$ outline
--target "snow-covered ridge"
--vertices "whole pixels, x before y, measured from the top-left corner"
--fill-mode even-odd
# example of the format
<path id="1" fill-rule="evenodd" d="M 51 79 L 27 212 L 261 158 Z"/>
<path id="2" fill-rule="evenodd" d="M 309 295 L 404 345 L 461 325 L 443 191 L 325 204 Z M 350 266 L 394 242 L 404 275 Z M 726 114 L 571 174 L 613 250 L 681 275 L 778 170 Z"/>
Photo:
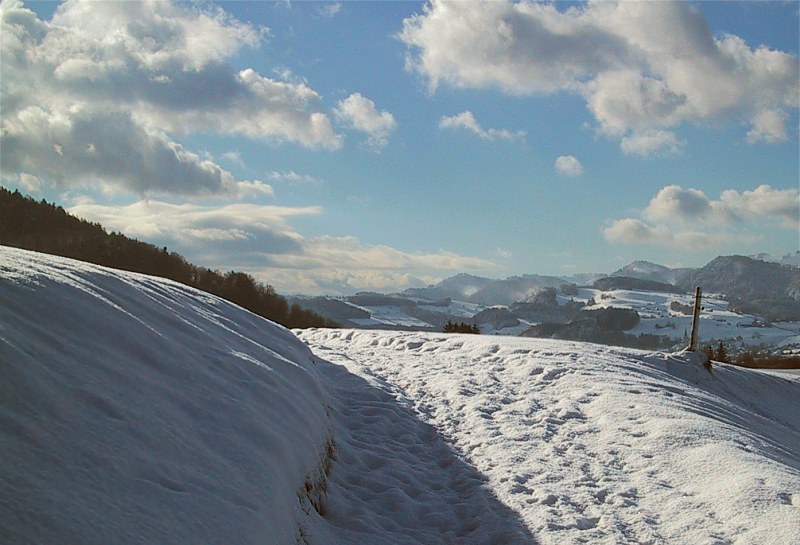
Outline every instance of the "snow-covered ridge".
<path id="1" fill-rule="evenodd" d="M 285 329 L 218 298 L 174 282 L 0 246 L 0 484 L 0 532 L 4 544 L 295 543 L 325 469 L 330 431 L 323 390 L 310 351 Z"/>

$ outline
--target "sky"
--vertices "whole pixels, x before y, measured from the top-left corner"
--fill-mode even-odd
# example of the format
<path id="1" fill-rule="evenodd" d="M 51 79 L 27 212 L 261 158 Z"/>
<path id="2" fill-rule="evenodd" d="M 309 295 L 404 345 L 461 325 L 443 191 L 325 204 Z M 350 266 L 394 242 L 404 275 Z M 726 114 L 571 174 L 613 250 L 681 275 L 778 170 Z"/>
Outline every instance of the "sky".
<path id="1" fill-rule="evenodd" d="M 285 294 L 345 294 L 360 291 L 390 292 L 429 284 L 461 272 L 496 278 L 533 273 L 553 275 L 611 272 L 637 259 L 669 266 L 702 266 L 718 255 L 770 253 L 779 256 L 800 249 L 800 153 L 798 143 L 800 5 L 796 2 L 348 2 L 3 2 L 0 66 L 0 182 L 116 231 L 181 253 L 192 262 L 221 270 L 245 270 Z"/>

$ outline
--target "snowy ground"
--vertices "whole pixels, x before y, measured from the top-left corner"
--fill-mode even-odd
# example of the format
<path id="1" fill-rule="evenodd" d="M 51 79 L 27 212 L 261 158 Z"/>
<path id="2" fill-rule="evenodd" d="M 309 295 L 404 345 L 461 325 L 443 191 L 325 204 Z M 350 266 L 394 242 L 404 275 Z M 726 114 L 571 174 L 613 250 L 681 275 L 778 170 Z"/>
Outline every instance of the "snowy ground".
<path id="1" fill-rule="evenodd" d="M 648 334 L 668 337 L 677 344 L 685 344 L 691 328 L 692 316 L 671 310 L 670 303 L 677 302 L 688 306 L 691 312 L 694 302 L 694 295 L 618 289 L 605 291 L 594 288 L 579 288 L 574 295 L 559 294 L 556 299 L 561 306 L 572 300 L 583 302 L 593 299 L 596 303 L 589 308 L 595 309 L 607 307 L 635 309 L 641 317 L 639 324 L 626 333 L 634 335 Z M 800 346 L 800 322 L 771 323 L 768 327 L 759 316 L 739 314 L 727 310 L 729 304 L 720 294 L 704 294 L 700 326 L 701 336 L 711 345 L 723 340 L 731 350 L 743 348 L 767 346 L 774 348 L 790 346 Z M 370 314 L 370 318 L 349 320 L 359 328 L 433 328 L 431 324 L 410 315 L 400 306 L 359 306 L 351 305 Z M 424 304 L 424 300 L 417 299 L 418 309 L 435 313 L 442 313 L 472 323 L 472 318 L 488 306 L 451 300 L 448 305 Z M 534 324 L 520 319 L 520 325 L 495 330 L 490 323 L 480 323 L 481 332 L 490 335 L 519 335 Z"/>
<path id="2" fill-rule="evenodd" d="M 330 426 L 326 412 L 326 396 L 309 352 L 290 332 L 222 300 L 173 282 L 0 246 L 0 541 L 3 545 L 110 544 L 295 544 L 319 482 L 323 482 Z"/>
<path id="3" fill-rule="evenodd" d="M 776 323 L 766 326 L 761 318 L 755 315 L 739 314 L 728 310 L 729 303 L 719 294 L 703 294 L 699 331 L 703 339 L 712 344 L 721 339 L 733 347 L 767 346 L 776 347 L 787 344 L 800 344 L 800 322 Z M 671 310 L 670 305 L 673 300 L 693 308 L 694 295 L 688 295 L 628 290 L 617 290 L 603 291 L 595 289 L 581 288 L 577 299 L 581 300 L 593 297 L 597 304 L 591 308 L 611 307 L 635 309 L 639 314 L 641 319 L 639 325 L 626 332 L 633 335 L 646 334 L 663 335 L 680 342 L 691 329 L 692 316 Z"/>
<path id="4" fill-rule="evenodd" d="M 711 375 L 689 357 L 654 354 L 577 343 L 482 336 L 328 330 L 297 332 L 319 356 L 337 365 L 321 367 L 334 390 L 338 461 L 334 465 L 328 491 L 326 519 L 314 529 L 324 543 L 576 543 L 774 544 L 800 543 L 800 397 L 797 383 L 752 371 L 719 364 Z"/>
<path id="5" fill-rule="evenodd" d="M 352 330 L 313 330 L 290 332 L 219 299 L 171 282 L 0 246 L 0 535 L 4 544 L 217 543 L 297 545 L 394 544 L 776 544 L 800 543 L 800 381 L 720 364 L 711 376 L 692 358 L 582 344 L 521 338 Z"/>

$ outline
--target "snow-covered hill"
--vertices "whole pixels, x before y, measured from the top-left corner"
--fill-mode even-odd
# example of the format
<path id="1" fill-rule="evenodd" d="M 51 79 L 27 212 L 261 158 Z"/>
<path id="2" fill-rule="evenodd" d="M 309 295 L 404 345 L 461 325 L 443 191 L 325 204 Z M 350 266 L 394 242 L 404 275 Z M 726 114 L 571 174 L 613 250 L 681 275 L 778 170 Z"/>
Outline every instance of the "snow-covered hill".
<path id="1" fill-rule="evenodd" d="M 594 300 L 596 304 L 588 308 L 592 309 L 612 307 L 636 310 L 640 317 L 639 325 L 627 332 L 633 335 L 646 334 L 664 336 L 679 344 L 686 339 L 691 326 L 694 295 L 631 290 L 600 290 L 593 288 L 580 288 L 574 300 Z M 719 294 L 705 293 L 702 300 L 703 309 L 700 315 L 699 334 L 702 343 L 712 345 L 724 340 L 731 349 L 756 346 L 767 346 L 775 348 L 786 346 L 800 346 L 800 322 L 779 322 L 767 324 L 758 315 L 742 314 L 730 311 L 728 302 Z M 564 305 L 570 298 L 559 295 L 559 302 Z"/>
<path id="2" fill-rule="evenodd" d="M 309 350 L 291 332 L 225 301 L 174 282 L 0 246 L 0 537 L 3 545 L 110 544 L 296 543 L 326 466 L 330 428 L 326 412 L 326 397 Z"/>
<path id="3" fill-rule="evenodd" d="M 149 543 L 320 545 L 373 544 L 633 544 L 734 543 L 768 545 L 800 542 L 800 381 L 718 364 L 710 375 L 692 355 L 666 355 L 577 343 L 523 338 L 352 330 L 311 330 L 291 332 L 219 299 L 175 283 L 0 246 L 0 535 L 4 544 Z"/>

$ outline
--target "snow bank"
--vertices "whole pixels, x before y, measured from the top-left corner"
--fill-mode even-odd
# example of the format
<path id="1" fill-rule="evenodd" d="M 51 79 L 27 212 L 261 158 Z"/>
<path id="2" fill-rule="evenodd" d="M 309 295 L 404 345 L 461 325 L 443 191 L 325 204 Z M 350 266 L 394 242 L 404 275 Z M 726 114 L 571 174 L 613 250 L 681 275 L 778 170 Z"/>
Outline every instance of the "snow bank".
<path id="1" fill-rule="evenodd" d="M 323 391 L 309 350 L 290 332 L 218 298 L 169 281 L 0 246 L 0 532 L 4 544 L 281 543 L 296 544 L 326 463 L 329 430 Z"/>
<path id="2" fill-rule="evenodd" d="M 539 339 L 352 330 L 309 330 L 297 333 L 320 356 L 334 365 L 319 365 L 332 392 L 338 457 L 330 475 L 324 520 L 317 522 L 312 543 L 343 544 L 419 543 L 498 544 L 735 544 L 782 545 L 800 542 L 800 383 L 754 371 L 718 364 L 710 375 L 692 355 L 666 355 L 587 344 Z"/>

